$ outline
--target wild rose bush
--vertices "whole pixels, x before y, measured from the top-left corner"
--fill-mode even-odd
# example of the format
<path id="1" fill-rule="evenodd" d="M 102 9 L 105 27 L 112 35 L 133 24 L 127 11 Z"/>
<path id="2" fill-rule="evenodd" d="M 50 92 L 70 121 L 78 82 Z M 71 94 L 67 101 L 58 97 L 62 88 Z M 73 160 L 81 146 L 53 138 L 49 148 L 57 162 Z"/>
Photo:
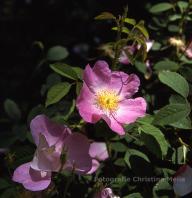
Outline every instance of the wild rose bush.
<path id="1" fill-rule="evenodd" d="M 4 156 L 4 173 L 0 180 L 0 189 L 3 197 L 73 197 L 77 197 L 111 198 L 120 197 L 127 198 L 188 196 L 192 192 L 191 143 L 191 115 L 192 59 L 192 45 L 190 32 L 192 1 L 179 1 L 172 3 L 164 2 L 147 7 L 152 17 L 149 24 L 129 18 L 128 9 L 124 8 L 124 13 L 117 17 L 108 12 L 104 12 L 94 18 L 100 23 L 110 22 L 113 33 L 117 34 L 116 40 L 97 46 L 102 57 L 76 68 L 66 63 L 66 59 L 69 54 L 65 47 L 57 46 L 50 48 L 45 59 L 53 72 L 47 77 L 47 81 L 42 87 L 41 91 L 43 98 L 43 102 L 32 109 L 28 114 L 27 118 L 21 120 L 21 112 L 18 106 L 14 101 L 7 99 L 4 104 L 5 110 L 14 123 L 13 131 L 3 139 L 4 143 L 0 148 Z"/>

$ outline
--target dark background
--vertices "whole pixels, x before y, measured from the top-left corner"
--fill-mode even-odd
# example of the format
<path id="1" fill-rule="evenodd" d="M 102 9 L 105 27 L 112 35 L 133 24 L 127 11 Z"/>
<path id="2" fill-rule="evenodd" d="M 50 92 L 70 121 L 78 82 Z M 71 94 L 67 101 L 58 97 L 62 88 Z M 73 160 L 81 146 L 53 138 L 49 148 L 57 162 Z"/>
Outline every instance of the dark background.
<path id="1" fill-rule="evenodd" d="M 56 45 L 66 46 L 70 53 L 70 55 L 67 60 L 71 65 L 84 67 L 87 62 L 98 55 L 97 47 L 104 42 L 112 40 L 115 36 L 110 32 L 111 23 L 93 21 L 95 16 L 104 11 L 109 11 L 116 15 L 121 14 L 125 5 L 129 5 L 129 16 L 139 20 L 144 19 L 147 23 L 149 15 L 145 8 L 146 4 L 150 2 L 149 0 L 133 0 L 131 1 L 121 0 L 50 0 L 0 0 L 0 52 L 1 56 L 0 63 L 0 103 L 2 108 L 3 102 L 6 98 L 14 99 L 18 105 L 22 104 L 26 102 L 32 107 L 41 100 L 40 91 L 41 85 L 45 82 L 47 75 L 51 72 L 47 64 L 37 65 L 45 55 L 49 48 Z M 41 41 L 44 46 L 43 52 L 37 45 L 33 45 L 35 41 Z"/>

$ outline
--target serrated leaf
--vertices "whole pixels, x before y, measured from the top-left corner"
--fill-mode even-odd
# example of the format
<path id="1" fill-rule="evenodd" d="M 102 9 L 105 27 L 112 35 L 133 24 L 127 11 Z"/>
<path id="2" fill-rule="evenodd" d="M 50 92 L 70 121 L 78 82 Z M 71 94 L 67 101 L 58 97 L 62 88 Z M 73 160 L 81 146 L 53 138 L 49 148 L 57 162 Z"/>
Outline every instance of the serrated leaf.
<path id="1" fill-rule="evenodd" d="M 115 142 L 111 143 L 111 148 L 116 151 L 119 152 L 124 152 L 128 149 L 127 148 L 123 143 L 119 142 Z"/>
<path id="2" fill-rule="evenodd" d="M 168 60 L 163 60 L 165 61 L 160 61 L 155 64 L 154 67 L 155 70 L 158 71 L 168 70 L 173 71 L 177 71 L 179 68 L 180 67 L 178 63 Z"/>
<path id="3" fill-rule="evenodd" d="M 169 103 L 174 104 L 186 104 L 186 99 L 179 95 L 171 95 L 171 97 L 169 99 Z"/>
<path id="4" fill-rule="evenodd" d="M 152 13 L 158 13 L 163 12 L 168 10 L 173 9 L 173 5 L 169 3 L 164 2 L 162 3 L 155 4 L 155 5 L 151 7 L 149 11 Z"/>
<path id="5" fill-rule="evenodd" d="M 65 77 L 73 80 L 77 80 L 78 78 L 78 76 L 76 72 L 73 68 L 73 67 L 70 66 L 66 64 L 62 63 L 54 63 L 56 64 L 52 64 L 50 65 L 51 69 L 52 69 L 57 73 Z"/>
<path id="6" fill-rule="evenodd" d="M 61 46 L 53 46 L 55 47 L 51 47 L 48 51 L 47 56 L 47 60 L 52 61 L 60 61 L 66 58 L 69 54 L 66 48 Z"/>
<path id="7" fill-rule="evenodd" d="M 145 146 L 153 153 L 158 157 L 161 158 L 164 156 L 166 156 L 168 149 L 169 145 L 166 139 L 165 138 L 164 134 L 158 128 L 154 126 L 149 124 L 144 124 L 146 125 L 141 125 L 139 128 L 141 132 L 141 139 L 145 142 Z"/>
<path id="8" fill-rule="evenodd" d="M 70 84 L 66 82 L 62 82 L 64 83 L 59 83 L 55 85 L 50 88 L 47 94 L 46 105 L 46 107 L 59 101 L 68 93 L 71 87 L 71 84 Z"/>
<path id="9" fill-rule="evenodd" d="M 163 178 L 161 179 L 157 182 L 153 188 L 153 197 L 155 198 L 159 198 L 158 192 L 159 193 L 161 191 L 162 191 L 161 196 L 164 191 L 164 195 L 168 195 L 168 192 L 166 192 L 172 190 L 172 187 L 169 183 L 167 178 Z M 172 197 L 171 195 L 170 197 Z"/>
<path id="10" fill-rule="evenodd" d="M 155 114 L 153 123 L 157 125 L 168 125 L 177 122 L 182 119 L 188 116 L 190 112 L 190 108 L 189 104 L 169 104 L 171 105 L 167 105 L 159 110 L 157 113 L 158 114 Z"/>
<path id="11" fill-rule="evenodd" d="M 183 77 L 179 74 L 175 72 L 165 71 L 163 71 L 159 73 L 159 80 L 163 83 L 170 87 L 175 91 L 181 95 L 185 98 L 188 96 L 189 92 L 189 87 L 188 83 L 185 79 L 184 77 Z"/>
<path id="12" fill-rule="evenodd" d="M 112 19 L 116 19 L 116 18 L 112 13 L 108 12 L 102 12 L 102 13 L 94 18 L 96 20 L 105 20 Z"/>
<path id="13" fill-rule="evenodd" d="M 170 124 L 172 126 L 176 128 L 183 129 L 192 129 L 192 123 L 189 117 L 185 117 L 187 118 L 184 118 L 174 123 Z"/>
<path id="14" fill-rule="evenodd" d="M 125 17 L 124 22 L 130 24 L 134 26 L 136 23 L 135 19 L 130 18 L 126 18 Z"/>
<path id="15" fill-rule="evenodd" d="M 11 119 L 16 120 L 20 120 L 21 116 L 21 112 L 18 106 L 14 101 L 10 99 L 6 99 L 4 103 L 4 109 L 7 114 Z"/>

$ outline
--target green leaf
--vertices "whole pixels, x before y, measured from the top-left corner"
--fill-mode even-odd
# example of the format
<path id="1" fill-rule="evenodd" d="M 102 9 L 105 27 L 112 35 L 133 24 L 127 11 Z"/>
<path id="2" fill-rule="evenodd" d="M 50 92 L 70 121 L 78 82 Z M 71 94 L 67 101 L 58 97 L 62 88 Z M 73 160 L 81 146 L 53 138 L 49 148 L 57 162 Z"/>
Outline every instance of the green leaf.
<path id="1" fill-rule="evenodd" d="M 143 125 L 147 124 L 151 124 L 153 122 L 154 118 L 152 115 L 147 115 L 149 114 L 145 115 L 145 117 L 138 118 L 136 122 L 141 124 L 145 124 Z"/>
<path id="2" fill-rule="evenodd" d="M 139 128 L 139 129 L 141 132 L 141 139 L 145 142 L 145 146 L 153 153 L 156 155 L 158 156 L 156 157 L 162 158 L 162 156 L 166 156 L 168 149 L 169 145 L 165 138 L 164 134 L 158 128 L 153 126 L 154 125 L 147 124 L 145 125 L 141 125 Z"/>
<path id="3" fill-rule="evenodd" d="M 61 46 L 55 46 L 51 48 L 48 50 L 47 56 L 47 60 L 52 61 L 60 61 L 66 58 L 69 54 L 66 48 Z"/>
<path id="4" fill-rule="evenodd" d="M 156 51 L 160 50 L 162 45 L 160 45 L 162 44 L 158 42 L 154 42 L 152 48 L 152 50 Z"/>
<path id="5" fill-rule="evenodd" d="M 162 195 L 167 195 L 165 196 L 169 195 L 170 192 L 168 192 L 172 190 L 172 187 L 169 183 L 167 178 L 163 178 L 161 179 L 157 182 L 153 188 L 153 197 L 156 198 L 162 197 Z M 171 195 L 166 198 L 171 197 L 173 197 Z M 161 196 L 159 196 L 159 195 L 161 191 Z"/>
<path id="6" fill-rule="evenodd" d="M 83 69 L 82 69 L 78 67 L 73 67 L 73 69 L 76 73 L 79 79 L 82 80 L 83 76 Z"/>
<path id="7" fill-rule="evenodd" d="M 122 197 L 125 198 L 143 198 L 143 196 L 139 193 L 134 193 L 130 194 L 126 196 Z"/>
<path id="8" fill-rule="evenodd" d="M 149 39 L 149 35 L 147 30 L 144 25 L 144 21 L 141 21 L 134 27 L 140 30 L 142 34 L 147 38 L 145 39 Z"/>
<path id="9" fill-rule="evenodd" d="M 129 168 L 131 168 L 130 158 L 133 156 L 137 156 L 137 157 L 141 158 L 150 163 L 150 162 L 149 158 L 145 154 L 138 150 L 132 149 L 127 149 L 127 151 L 125 155 L 124 159 Z"/>
<path id="10" fill-rule="evenodd" d="M 78 96 L 80 93 L 81 89 L 83 85 L 84 84 L 80 82 L 76 82 L 76 95 Z"/>
<path id="11" fill-rule="evenodd" d="M 187 9 L 189 3 L 184 1 L 178 1 L 177 4 L 180 9 L 181 13 L 182 12 L 186 9 Z"/>
<path id="12" fill-rule="evenodd" d="M 187 97 L 189 93 L 189 87 L 188 83 L 185 79 L 184 77 L 183 77 L 179 74 L 175 72 L 165 71 L 163 71 L 159 73 L 159 77 L 160 81 L 170 87 L 175 91 L 181 95 L 185 98 L 187 98 Z"/>
<path id="13" fill-rule="evenodd" d="M 177 122 L 182 119 L 188 116 L 190 112 L 190 108 L 189 104 L 169 104 L 171 105 L 167 105 L 159 110 L 157 113 L 158 114 L 155 114 L 153 123 L 157 125 L 166 125 L 171 124 Z"/>
<path id="14" fill-rule="evenodd" d="M 187 118 L 182 118 L 182 119 L 174 123 L 170 124 L 172 126 L 176 128 L 185 129 L 192 129 L 192 123 L 189 117 L 185 117 Z"/>
<path id="15" fill-rule="evenodd" d="M 124 152 L 128 149 L 127 148 L 123 143 L 119 142 L 115 142 L 111 143 L 111 148 L 116 151 L 119 152 Z"/>
<path id="16" fill-rule="evenodd" d="M 177 103 L 182 104 L 186 104 L 186 99 L 179 95 L 171 95 L 171 97 L 169 99 L 169 103 L 174 104 L 179 104 Z"/>
<path id="17" fill-rule="evenodd" d="M 173 5 L 169 3 L 163 2 L 164 3 L 159 3 L 151 7 L 150 10 L 151 13 L 158 13 L 163 12 L 168 10 L 173 9 Z"/>
<path id="18" fill-rule="evenodd" d="M 144 74 L 146 73 L 147 69 L 147 68 L 146 64 L 138 61 L 135 61 L 135 66 L 137 69 L 139 71 Z"/>
<path id="19" fill-rule="evenodd" d="M 179 32 L 179 26 L 173 24 L 169 24 L 171 25 L 168 25 L 168 31 L 171 32 L 175 33 Z"/>
<path id="20" fill-rule="evenodd" d="M 4 103 L 4 109 L 7 114 L 11 119 L 16 120 L 20 120 L 21 116 L 21 112 L 18 106 L 14 101 L 10 99 L 6 99 Z"/>
<path id="21" fill-rule="evenodd" d="M 64 83 L 59 83 L 51 87 L 48 92 L 46 102 L 46 107 L 59 101 L 68 93 L 71 87 L 71 84 L 70 84 L 66 82 L 62 82 Z"/>
<path id="22" fill-rule="evenodd" d="M 165 61 L 161 61 L 157 62 L 154 66 L 154 69 L 157 71 L 168 70 L 173 71 L 177 71 L 179 68 L 180 67 L 179 64 L 178 64 L 175 62 L 168 60 L 163 60 Z"/>
<path id="23" fill-rule="evenodd" d="M 0 190 L 10 187 L 11 185 L 8 181 L 2 178 L 0 178 Z"/>
<path id="24" fill-rule="evenodd" d="M 122 29 L 123 34 L 124 33 L 129 34 L 129 32 L 130 32 L 128 28 L 124 27 Z M 113 27 L 112 30 L 117 31 L 118 31 L 118 28 L 117 27 Z"/>
<path id="25" fill-rule="evenodd" d="M 123 158 L 118 158 L 114 163 L 114 165 L 122 167 L 125 167 L 126 166 L 125 161 Z"/>
<path id="26" fill-rule="evenodd" d="M 126 18 L 125 17 L 124 22 L 130 24 L 134 26 L 136 23 L 135 19 L 130 18 Z"/>
<path id="27" fill-rule="evenodd" d="M 112 19 L 116 19 L 116 18 L 112 13 L 108 12 L 102 12 L 102 13 L 94 18 L 96 20 L 105 20 Z"/>
<path id="28" fill-rule="evenodd" d="M 181 146 L 176 148 L 175 147 L 174 152 L 172 156 L 172 163 L 175 164 L 185 164 L 186 162 L 186 153 L 190 150 L 185 146 Z"/>
<path id="29" fill-rule="evenodd" d="M 74 68 L 66 64 L 62 63 L 54 63 L 56 64 L 52 64 L 50 65 L 51 69 L 52 69 L 57 73 L 65 77 L 73 80 L 77 80 L 78 79 L 78 75 Z"/>

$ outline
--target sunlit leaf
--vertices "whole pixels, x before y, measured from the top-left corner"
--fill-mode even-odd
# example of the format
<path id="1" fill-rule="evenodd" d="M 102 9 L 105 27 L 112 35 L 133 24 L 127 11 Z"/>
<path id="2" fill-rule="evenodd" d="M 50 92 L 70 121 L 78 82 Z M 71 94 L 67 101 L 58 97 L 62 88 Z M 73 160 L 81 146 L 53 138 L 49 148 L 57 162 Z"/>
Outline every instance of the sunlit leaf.
<path id="1" fill-rule="evenodd" d="M 94 18 L 96 20 L 101 20 L 112 19 L 116 19 L 116 18 L 112 13 L 108 12 L 102 12 L 102 13 Z"/>

